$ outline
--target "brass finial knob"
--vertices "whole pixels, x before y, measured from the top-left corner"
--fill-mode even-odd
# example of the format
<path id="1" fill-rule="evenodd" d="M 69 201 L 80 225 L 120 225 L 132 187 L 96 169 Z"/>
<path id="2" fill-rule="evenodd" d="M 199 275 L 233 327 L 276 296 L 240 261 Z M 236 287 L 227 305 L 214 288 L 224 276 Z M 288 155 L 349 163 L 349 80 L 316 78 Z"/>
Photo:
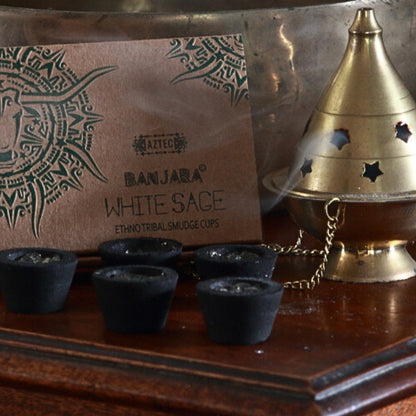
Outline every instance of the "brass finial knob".
<path id="1" fill-rule="evenodd" d="M 349 30 L 349 34 L 354 34 L 367 35 L 378 34 L 382 32 L 382 29 L 379 25 L 376 19 L 374 11 L 372 8 L 360 8 L 356 13 L 354 21 Z"/>

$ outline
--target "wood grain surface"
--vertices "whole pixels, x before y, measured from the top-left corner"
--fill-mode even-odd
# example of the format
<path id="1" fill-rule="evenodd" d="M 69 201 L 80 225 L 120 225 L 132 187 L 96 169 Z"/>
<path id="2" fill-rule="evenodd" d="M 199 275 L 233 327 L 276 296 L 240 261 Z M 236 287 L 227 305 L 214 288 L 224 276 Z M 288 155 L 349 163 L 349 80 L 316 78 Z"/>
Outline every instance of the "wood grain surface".
<path id="1" fill-rule="evenodd" d="M 27 315 L 8 312 L 0 300 L 0 414 L 9 416 L 72 415 L 141 415 L 145 416 L 174 415 L 187 416 L 210 415 L 262 416 L 293 415 L 414 415 L 416 387 L 416 316 L 415 312 L 416 282 L 414 278 L 401 282 L 377 284 L 358 284 L 323 281 L 312 291 L 285 291 L 271 338 L 264 343 L 248 346 L 226 346 L 214 344 L 209 340 L 195 293 L 196 279 L 183 275 L 178 285 L 165 329 L 157 334 L 120 334 L 106 330 L 89 277 L 90 271 L 99 266 L 97 259 L 81 259 L 81 266 L 63 311 L 45 315 Z M 280 281 L 310 276 L 320 262 L 319 258 L 279 256 L 274 278 Z M 264 218 L 264 239 L 269 242 L 292 243 L 296 238 L 296 227 L 285 213 L 276 213 Z M 320 247 L 320 243 L 307 237 L 305 243 L 309 247 Z M 186 267 L 191 254 L 186 253 L 183 260 Z"/>

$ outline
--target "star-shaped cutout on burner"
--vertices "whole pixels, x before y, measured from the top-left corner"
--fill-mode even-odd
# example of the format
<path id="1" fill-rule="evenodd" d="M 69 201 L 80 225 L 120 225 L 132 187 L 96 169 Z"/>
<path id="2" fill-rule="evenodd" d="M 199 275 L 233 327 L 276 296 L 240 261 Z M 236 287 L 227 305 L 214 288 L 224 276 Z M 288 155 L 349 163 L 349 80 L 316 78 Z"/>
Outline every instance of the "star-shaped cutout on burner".
<path id="1" fill-rule="evenodd" d="M 369 178 L 372 182 L 375 182 L 378 176 L 383 175 L 383 173 L 380 169 L 379 167 L 379 163 L 378 161 L 371 164 L 369 163 L 364 163 L 364 172 L 362 176 L 365 177 Z"/>
<path id="2" fill-rule="evenodd" d="M 335 130 L 334 131 L 331 138 L 330 143 L 334 144 L 340 151 L 346 144 L 347 144 L 351 143 L 348 130 L 340 128 Z"/>
<path id="3" fill-rule="evenodd" d="M 400 121 L 400 122 L 397 123 L 395 127 L 396 135 L 395 137 L 407 143 L 409 139 L 412 134 L 407 124 Z"/>
<path id="4" fill-rule="evenodd" d="M 313 160 L 311 159 L 307 159 L 305 158 L 304 162 L 301 168 L 302 177 L 305 177 L 307 174 L 312 172 L 312 164 Z"/>

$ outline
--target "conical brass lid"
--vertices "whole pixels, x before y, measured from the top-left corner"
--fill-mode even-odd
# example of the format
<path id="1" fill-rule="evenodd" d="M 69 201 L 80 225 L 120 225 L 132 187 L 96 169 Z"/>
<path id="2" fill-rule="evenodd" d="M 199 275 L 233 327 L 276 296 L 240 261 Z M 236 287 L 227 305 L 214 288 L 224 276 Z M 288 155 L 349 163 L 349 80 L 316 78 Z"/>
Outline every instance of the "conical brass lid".
<path id="1" fill-rule="evenodd" d="M 373 9 L 365 8 L 357 11 L 356 17 L 349 31 L 349 39 L 345 54 L 338 68 L 316 106 L 307 125 L 303 138 L 298 146 L 295 161 L 291 168 L 285 189 L 291 194 L 312 198 L 327 199 L 334 196 L 339 196 L 346 200 L 371 200 L 380 201 L 396 199 L 406 199 L 416 192 L 416 104 L 394 68 L 386 52 L 382 38 L 382 30 L 376 20 Z"/>

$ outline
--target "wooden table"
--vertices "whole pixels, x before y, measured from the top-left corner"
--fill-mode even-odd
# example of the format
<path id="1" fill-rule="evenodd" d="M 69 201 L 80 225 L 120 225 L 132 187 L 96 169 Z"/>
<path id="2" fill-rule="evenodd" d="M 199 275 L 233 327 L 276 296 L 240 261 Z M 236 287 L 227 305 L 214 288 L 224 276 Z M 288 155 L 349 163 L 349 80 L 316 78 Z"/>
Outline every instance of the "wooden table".
<path id="1" fill-rule="evenodd" d="M 194 290 L 196 280 L 184 279 L 179 282 L 166 328 L 158 334 L 134 335 L 117 334 L 106 330 L 89 280 L 79 277 L 71 289 L 65 309 L 61 312 L 47 315 L 24 315 L 7 312 L 0 302 L 0 415 L 10 416 L 97 415 L 174 415 L 187 416 L 210 415 L 266 416 L 285 415 L 346 415 L 372 413 L 372 415 L 415 415 L 416 409 L 412 396 L 416 394 L 416 279 L 384 284 L 357 284 L 323 281 L 312 292 L 285 291 L 271 338 L 266 343 L 250 346 L 218 346 L 208 339 Z M 320 261 L 316 258 L 280 256 L 278 260 L 275 279 L 284 280 L 310 276 Z M 296 239 L 296 228 L 284 212 L 267 216 L 265 223 L 265 240 L 288 244 Z M 311 247 L 318 245 L 310 239 L 305 243 Z"/>

